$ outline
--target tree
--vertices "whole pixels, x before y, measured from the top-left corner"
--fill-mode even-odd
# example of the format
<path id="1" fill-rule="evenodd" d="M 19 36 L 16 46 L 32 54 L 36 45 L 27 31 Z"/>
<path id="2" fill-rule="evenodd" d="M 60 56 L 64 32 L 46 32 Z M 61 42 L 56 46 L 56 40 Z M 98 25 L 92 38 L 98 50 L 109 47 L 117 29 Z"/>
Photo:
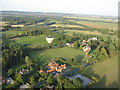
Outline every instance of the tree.
<path id="1" fill-rule="evenodd" d="M 82 48 L 82 44 L 80 44 L 80 48 L 79 46 L 80 50 L 82 50 L 83 46 Z"/>
<path id="2" fill-rule="evenodd" d="M 77 33 L 73 32 L 73 36 L 76 36 L 76 34 Z"/>
<path id="3" fill-rule="evenodd" d="M 79 47 L 78 41 L 75 41 L 74 44 L 74 48 L 78 49 Z"/>
<path id="4" fill-rule="evenodd" d="M 58 43 L 58 47 L 61 48 L 63 43 L 60 41 Z"/>
<path id="5" fill-rule="evenodd" d="M 16 79 L 16 81 L 23 84 L 24 82 L 22 78 L 22 75 L 21 74 L 17 74 Z"/>
<path id="6" fill-rule="evenodd" d="M 80 81 L 79 79 L 75 79 L 73 80 L 73 84 L 74 84 L 76 88 L 82 88 L 83 86 Z"/>
<path id="7" fill-rule="evenodd" d="M 109 50 L 115 50 L 115 46 L 112 44 L 109 45 Z"/>
<path id="8" fill-rule="evenodd" d="M 102 61 L 106 58 L 104 54 L 100 53 L 98 58 L 99 58 L 100 61 Z"/>
<path id="9" fill-rule="evenodd" d="M 39 77 L 38 81 L 40 82 L 44 79 L 42 77 Z"/>
<path id="10" fill-rule="evenodd" d="M 102 46 L 101 45 L 97 46 L 97 47 L 94 52 L 95 54 L 99 54 L 100 52 L 100 50 Z"/>
<path id="11" fill-rule="evenodd" d="M 106 49 L 103 47 L 102 46 L 101 53 L 104 54 L 107 58 L 108 56 Z"/>
<path id="12" fill-rule="evenodd" d="M 14 70 L 13 69 L 9 69 L 8 71 L 8 75 L 13 75 L 14 74 Z"/>
<path id="13" fill-rule="evenodd" d="M 35 78 L 36 77 L 32 76 L 30 78 L 30 84 L 33 85 L 35 84 Z"/>
<path id="14" fill-rule="evenodd" d="M 28 56 L 25 57 L 25 61 L 28 67 L 29 66 L 30 66 L 32 62 L 29 58 Z"/>
<path id="15" fill-rule="evenodd" d="M 32 72 L 33 71 L 33 67 L 30 67 L 30 71 Z"/>
<path id="16" fill-rule="evenodd" d="M 50 74 L 47 79 L 47 84 L 51 85 L 55 84 L 54 81 L 55 83 L 55 79 L 54 79 L 52 74 Z"/>
<path id="17" fill-rule="evenodd" d="M 65 79 L 64 82 L 64 83 L 63 87 L 66 88 L 75 88 L 75 85 L 73 84 L 72 83 L 69 79 Z"/>

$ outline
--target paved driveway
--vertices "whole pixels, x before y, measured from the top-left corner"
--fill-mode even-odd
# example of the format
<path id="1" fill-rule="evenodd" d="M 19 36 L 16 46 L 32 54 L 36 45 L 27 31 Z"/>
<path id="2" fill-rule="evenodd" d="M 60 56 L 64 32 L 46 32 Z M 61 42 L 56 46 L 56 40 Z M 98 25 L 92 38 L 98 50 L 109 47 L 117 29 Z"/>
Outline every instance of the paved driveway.
<path id="1" fill-rule="evenodd" d="M 67 77 L 70 79 L 74 79 L 79 78 L 84 82 L 81 83 L 85 86 L 87 86 L 90 82 L 91 84 L 92 80 L 80 74 L 78 74 L 71 77 Z"/>

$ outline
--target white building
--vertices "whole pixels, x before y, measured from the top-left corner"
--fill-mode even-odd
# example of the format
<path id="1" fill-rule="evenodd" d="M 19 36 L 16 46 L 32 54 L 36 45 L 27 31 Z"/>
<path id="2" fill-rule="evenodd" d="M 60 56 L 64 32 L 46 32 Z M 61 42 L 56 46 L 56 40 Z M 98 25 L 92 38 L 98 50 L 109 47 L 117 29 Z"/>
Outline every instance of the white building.
<path id="1" fill-rule="evenodd" d="M 30 88 L 30 85 L 28 84 L 23 84 L 22 86 L 21 84 L 19 88 Z"/>

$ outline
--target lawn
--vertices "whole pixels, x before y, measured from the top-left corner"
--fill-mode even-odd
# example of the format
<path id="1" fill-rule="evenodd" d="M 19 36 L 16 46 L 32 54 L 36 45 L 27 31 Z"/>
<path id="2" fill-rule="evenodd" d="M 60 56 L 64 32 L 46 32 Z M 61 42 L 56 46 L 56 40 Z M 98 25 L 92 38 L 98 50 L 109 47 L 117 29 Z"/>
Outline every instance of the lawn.
<path id="1" fill-rule="evenodd" d="M 43 52 L 49 56 L 54 57 L 65 57 L 72 58 L 78 55 L 84 55 L 83 51 L 76 49 L 68 47 L 66 47 L 62 48 L 50 49 Z"/>
<path id="2" fill-rule="evenodd" d="M 97 63 L 90 68 L 88 68 L 85 72 L 87 75 L 92 76 L 93 75 L 101 77 L 100 78 L 99 82 L 96 83 L 91 87 L 96 88 L 100 88 L 98 87 L 102 88 L 109 87 L 109 88 L 113 88 L 117 87 L 118 83 L 118 56 L 114 56 L 114 57 L 108 59 L 104 61 Z"/>
<path id="3" fill-rule="evenodd" d="M 48 44 L 46 40 L 44 35 L 39 35 L 35 36 L 28 36 L 24 37 L 14 38 L 14 39 L 17 43 L 24 44 L 38 44 L 43 45 Z"/>
<path id="4" fill-rule="evenodd" d="M 81 55 L 85 56 L 85 53 L 84 55 L 83 51 L 68 47 L 65 47 L 61 48 L 50 49 L 44 50 L 35 50 L 29 53 L 29 57 L 32 58 L 34 58 L 40 61 L 41 64 L 47 64 L 45 63 L 50 62 L 48 61 L 55 57 L 56 58 L 63 57 L 72 58 L 76 56 Z"/>

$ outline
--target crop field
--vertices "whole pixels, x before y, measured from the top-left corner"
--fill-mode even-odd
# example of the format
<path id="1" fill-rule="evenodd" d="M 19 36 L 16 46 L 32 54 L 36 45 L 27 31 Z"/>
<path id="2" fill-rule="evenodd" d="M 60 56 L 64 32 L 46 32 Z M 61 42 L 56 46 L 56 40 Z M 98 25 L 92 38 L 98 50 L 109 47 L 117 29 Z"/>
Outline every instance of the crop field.
<path id="1" fill-rule="evenodd" d="M 81 21 L 77 22 L 77 23 L 89 26 L 94 28 L 103 29 L 109 29 L 112 30 L 110 29 L 114 30 L 118 30 L 118 24 L 116 23 L 110 23 L 96 22 L 84 21 Z"/>
<path id="2" fill-rule="evenodd" d="M 18 25 L 11 25 L 11 27 L 24 27 L 24 25 L 20 24 Z"/>
<path id="3" fill-rule="evenodd" d="M 74 27 L 83 28 L 85 28 L 79 25 L 66 25 L 58 24 L 54 24 L 49 26 L 56 27 Z"/>
<path id="4" fill-rule="evenodd" d="M 6 21 L 0 21 L 0 26 L 3 26 L 7 25 L 8 22 Z"/>
<path id="5" fill-rule="evenodd" d="M 29 36 L 16 38 L 12 39 L 14 40 L 18 43 L 23 44 L 38 44 L 43 45 L 47 44 L 47 40 L 46 42 L 45 37 L 44 35 L 40 35 L 36 36 Z"/>
<path id="6" fill-rule="evenodd" d="M 72 32 L 81 33 L 88 34 L 99 35 L 103 35 L 101 33 L 97 32 L 86 31 L 78 30 L 63 30 L 67 33 L 64 34 L 72 36 L 71 35 L 74 33 Z"/>
<path id="7" fill-rule="evenodd" d="M 64 17 L 67 18 L 80 19 L 89 20 L 94 21 L 92 20 L 97 21 L 101 21 L 114 22 L 118 22 L 116 20 L 110 19 L 101 18 L 96 16 L 97 17 L 86 17 L 88 16 L 84 17 L 80 16 L 81 17 Z"/>
<path id="8" fill-rule="evenodd" d="M 104 61 L 97 63 L 92 67 L 88 69 L 87 69 L 85 73 L 87 73 L 89 75 L 94 75 L 93 72 L 98 75 L 100 75 L 100 79 L 99 82 L 95 83 L 93 86 L 93 88 L 97 88 L 95 87 L 99 88 L 97 87 L 103 88 L 101 87 L 105 88 L 104 87 L 114 88 L 112 87 L 117 87 L 118 81 L 118 56 L 114 56 L 114 57 L 108 59 Z"/>

